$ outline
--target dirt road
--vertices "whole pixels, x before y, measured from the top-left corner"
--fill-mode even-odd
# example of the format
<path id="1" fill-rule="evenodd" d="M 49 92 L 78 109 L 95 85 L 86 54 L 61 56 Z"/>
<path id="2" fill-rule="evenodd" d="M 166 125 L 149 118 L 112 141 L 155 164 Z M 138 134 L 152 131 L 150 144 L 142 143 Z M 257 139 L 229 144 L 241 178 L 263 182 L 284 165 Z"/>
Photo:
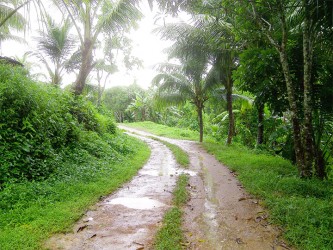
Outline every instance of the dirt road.
<path id="1" fill-rule="evenodd" d="M 184 231 L 187 239 L 186 248 L 191 249 L 286 249 L 284 243 L 279 240 L 279 230 L 269 224 L 267 220 L 267 214 L 258 201 L 246 193 L 231 171 L 220 163 L 211 155 L 207 153 L 195 142 L 170 139 L 159 137 L 159 138 L 178 145 L 190 155 L 190 184 L 189 188 L 190 194 L 190 200 L 185 208 Z M 171 194 L 178 174 L 182 172 L 178 167 L 171 152 L 162 144 L 146 137 L 153 135 L 134 129 L 121 127 L 143 140 L 151 147 L 152 153 L 148 163 L 141 169 L 136 177 L 116 192 L 99 203 L 80 220 L 74 228 L 73 233 L 64 235 L 58 235 L 50 239 L 45 245 L 50 249 L 152 249 L 152 241 L 164 214 L 171 202 Z"/>

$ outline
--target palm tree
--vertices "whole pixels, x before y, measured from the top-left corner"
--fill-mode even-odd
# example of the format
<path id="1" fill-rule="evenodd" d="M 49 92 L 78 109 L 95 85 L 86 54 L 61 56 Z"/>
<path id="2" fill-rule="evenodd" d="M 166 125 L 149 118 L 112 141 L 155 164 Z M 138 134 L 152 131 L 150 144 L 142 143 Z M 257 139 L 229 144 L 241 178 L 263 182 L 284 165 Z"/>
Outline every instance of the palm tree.
<path id="1" fill-rule="evenodd" d="M 229 116 L 229 126 L 228 130 L 227 145 L 231 144 L 234 133 L 234 120 L 232 98 L 233 87 L 232 72 L 236 67 L 235 63 L 237 46 L 240 47 L 236 43 L 231 31 L 232 31 L 232 25 L 219 17 L 211 15 L 194 15 L 193 18 L 194 21 L 192 25 L 184 23 L 168 24 L 155 30 L 160 34 L 162 38 L 176 40 L 174 45 L 169 52 L 169 57 L 176 57 L 180 56 L 187 57 L 188 55 L 198 53 L 198 50 L 210 55 L 212 63 L 212 68 L 209 82 L 219 83 L 223 84 L 226 90 L 227 104 L 227 108 Z"/>
<path id="2" fill-rule="evenodd" d="M 11 1 L 5 0 L 1 0 L 0 3 L 0 43 L 6 40 L 15 40 L 21 42 L 25 40 L 15 35 L 11 34 L 11 30 L 21 31 L 24 27 L 26 22 L 25 18 L 18 12 L 19 9 L 23 7 L 31 1 L 24 2 L 23 4 L 16 5 Z"/>
<path id="3" fill-rule="evenodd" d="M 209 69 L 212 66 L 208 55 L 204 53 L 198 53 L 195 55 L 189 56 L 185 58 L 179 58 L 182 64 L 163 63 L 159 66 L 161 73 L 155 76 L 152 83 L 158 87 L 157 98 L 163 104 L 181 104 L 189 100 L 196 108 L 198 119 L 200 135 L 199 141 L 203 142 L 203 116 L 204 104 L 209 98 L 209 92 L 217 82 L 210 80 L 212 73 Z"/>
<path id="4" fill-rule="evenodd" d="M 97 40 L 101 33 L 106 31 L 111 32 L 118 32 L 124 29 L 127 29 L 133 26 L 138 19 L 142 16 L 136 5 L 139 0 L 114 0 L 110 1 L 106 0 L 84 1 L 78 0 L 53 0 L 58 7 L 63 13 L 67 13 L 71 20 L 77 32 L 80 43 L 80 48 L 79 52 L 80 56 L 80 62 L 79 71 L 74 86 L 74 93 L 78 95 L 82 93 L 86 81 L 88 76 L 94 67 L 95 65 L 93 58 L 93 51 L 97 43 Z"/>
<path id="5" fill-rule="evenodd" d="M 35 38 L 38 42 L 37 46 L 38 50 L 35 54 L 41 61 L 46 67 L 48 72 L 51 79 L 51 83 L 57 86 L 60 86 L 62 82 L 62 75 L 71 52 L 74 48 L 75 44 L 75 39 L 70 33 L 71 24 L 69 19 L 64 20 L 61 24 L 56 24 L 50 16 L 46 16 L 46 31 L 39 31 L 39 37 Z"/>

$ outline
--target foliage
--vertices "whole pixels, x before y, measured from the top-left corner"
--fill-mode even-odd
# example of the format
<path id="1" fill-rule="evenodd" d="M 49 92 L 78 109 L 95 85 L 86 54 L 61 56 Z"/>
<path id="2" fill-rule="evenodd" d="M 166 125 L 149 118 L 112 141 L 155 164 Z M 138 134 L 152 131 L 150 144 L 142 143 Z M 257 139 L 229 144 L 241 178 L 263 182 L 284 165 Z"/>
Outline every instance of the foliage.
<path id="1" fill-rule="evenodd" d="M 134 84 L 127 87 L 121 87 L 123 86 L 115 87 L 106 90 L 103 97 L 103 105 L 108 109 L 112 111 L 117 122 L 129 122 L 134 121 L 134 117 L 133 117 L 131 112 L 128 109 L 129 106 L 133 101 L 136 97 L 137 93 L 139 95 L 144 95 L 144 91 L 142 88 L 135 84 Z"/>
<path id="2" fill-rule="evenodd" d="M 280 225 L 284 228 L 284 236 L 288 241 L 301 249 L 331 249 L 333 246 L 332 238 L 333 232 L 333 212 L 332 208 L 333 186 L 332 180 L 328 181 L 321 181 L 318 179 L 299 179 L 297 176 L 297 169 L 287 161 L 279 157 L 267 155 L 259 151 L 249 150 L 244 147 L 236 145 L 229 147 L 224 146 L 220 144 L 208 143 L 204 143 L 204 147 L 211 153 L 215 155 L 217 159 L 231 168 L 231 170 L 235 171 L 239 179 L 248 191 L 262 199 L 264 204 L 270 211 L 271 221 Z"/>
<path id="3" fill-rule="evenodd" d="M 13 1 L 3 0 L 0 3 L 0 45 L 2 41 L 9 40 L 13 40 L 21 42 L 23 41 L 23 39 L 13 34 L 13 31 L 21 31 L 25 28 L 26 20 L 23 15 L 18 12 L 21 8 L 25 6 L 29 1 L 28 1 L 21 3 L 17 1 Z"/>
<path id="4" fill-rule="evenodd" d="M 67 19 L 60 24 L 56 24 L 50 15 L 46 15 L 45 27 L 46 25 L 45 31 L 40 31 L 39 36 L 35 38 L 38 43 L 37 46 L 38 51 L 34 53 L 37 57 L 45 66 L 49 75 L 52 84 L 60 86 L 62 82 L 63 71 L 67 67 L 69 56 L 75 45 L 75 38 L 70 34 L 71 24 L 69 19 Z"/>
<path id="5" fill-rule="evenodd" d="M 70 93 L 61 90 L 52 86 L 38 84 L 29 79 L 22 68 L 16 67 L 12 67 L 0 64 L 0 120 L 1 128 L 0 132 L 2 163 L 0 178 L 0 184 L 7 182 L 19 180 L 40 180 L 46 178 L 51 174 L 55 172 L 58 165 L 51 162 L 58 158 L 62 149 L 77 141 L 80 137 L 80 130 L 97 131 L 99 134 L 115 132 L 115 126 L 111 118 L 101 115 L 94 109 L 92 105 L 86 102 L 81 98 L 74 98 Z"/>
<path id="6" fill-rule="evenodd" d="M 99 136 L 96 132 L 87 131 L 80 141 L 64 149 L 52 163 L 59 166 L 56 171 L 48 179 L 41 181 L 14 183 L 7 183 L 0 192 L 0 244 L 2 250 L 19 249 L 42 249 L 44 241 L 53 234 L 69 231 L 75 223 L 89 207 L 96 203 L 99 198 L 114 191 L 125 182 L 129 180 L 146 161 L 149 156 L 149 150 L 147 146 L 138 140 L 122 134 Z"/>
<path id="7" fill-rule="evenodd" d="M 74 86 L 74 91 L 76 95 L 81 95 L 86 84 L 89 75 L 95 65 L 93 54 L 94 51 L 98 42 L 98 38 L 101 38 L 104 32 L 107 36 L 113 34 L 127 30 L 135 25 L 137 20 L 141 18 L 142 15 L 137 6 L 138 1 L 134 0 L 120 0 L 108 1 L 104 0 L 92 1 L 81 1 L 77 0 L 73 1 L 53 0 L 53 1 L 62 12 L 67 14 L 71 20 L 75 28 L 80 42 L 80 46 L 77 52 L 73 56 L 75 60 L 79 63 L 78 68 L 79 68 L 76 80 Z"/>

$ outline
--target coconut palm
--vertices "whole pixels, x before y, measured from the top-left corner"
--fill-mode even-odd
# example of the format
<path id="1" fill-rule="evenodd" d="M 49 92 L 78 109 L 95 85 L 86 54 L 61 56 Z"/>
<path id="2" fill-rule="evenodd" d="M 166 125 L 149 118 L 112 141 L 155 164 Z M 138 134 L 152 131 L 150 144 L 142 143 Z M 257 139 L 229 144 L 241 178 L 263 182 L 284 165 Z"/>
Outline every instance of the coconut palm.
<path id="1" fill-rule="evenodd" d="M 0 3 L 0 43 L 6 40 L 15 40 L 21 42 L 25 40 L 11 33 L 12 30 L 19 31 L 23 30 L 24 27 L 26 22 L 25 18 L 18 12 L 19 9 L 23 7 L 31 1 L 23 2 L 25 3 L 21 4 L 17 5 L 11 1 L 5 0 L 1 0 Z"/>
<path id="2" fill-rule="evenodd" d="M 169 57 L 186 57 L 198 53 L 200 51 L 210 55 L 212 67 L 210 79 L 209 81 L 217 83 L 222 83 L 227 91 L 227 108 L 229 115 L 229 127 L 228 131 L 227 144 L 231 144 L 234 133 L 234 122 L 232 98 L 233 85 L 232 72 L 235 68 L 236 49 L 237 45 L 232 34 L 232 25 L 224 20 L 212 15 L 193 15 L 193 24 L 182 23 L 168 24 L 155 30 L 160 34 L 162 38 L 167 39 L 176 40 L 175 44 L 169 50 Z"/>
<path id="3" fill-rule="evenodd" d="M 137 6 L 138 0 L 110 0 L 112 1 L 102 0 L 85 1 L 77 0 L 53 0 L 60 10 L 67 14 L 70 18 L 77 32 L 80 43 L 80 60 L 79 71 L 74 86 L 74 90 L 75 94 L 80 95 L 82 92 L 87 78 L 94 67 L 93 51 L 96 46 L 98 37 L 104 32 L 110 33 L 111 32 L 115 33 L 133 26 L 142 15 Z"/>
<path id="4" fill-rule="evenodd" d="M 158 87 L 157 98 L 163 104 L 168 104 L 175 105 L 185 103 L 188 99 L 196 108 L 198 119 L 200 136 L 198 141 L 203 142 L 203 112 L 205 103 L 209 98 L 209 92 L 214 87 L 217 82 L 209 80 L 212 78 L 213 71 L 208 71 L 211 67 L 211 62 L 208 55 L 199 51 L 196 55 L 192 55 L 185 58 L 179 58 L 181 64 L 164 63 L 159 66 L 160 73 L 154 77 L 153 84 Z"/>
<path id="5" fill-rule="evenodd" d="M 46 67 L 48 72 L 51 79 L 52 84 L 59 86 L 62 82 L 62 75 L 65 68 L 71 52 L 75 46 L 75 39 L 70 33 L 71 24 L 69 19 L 64 20 L 61 24 L 56 24 L 50 16 L 46 16 L 46 31 L 39 31 L 39 37 L 35 38 L 38 42 L 37 46 L 38 50 L 35 54 L 41 61 Z"/>

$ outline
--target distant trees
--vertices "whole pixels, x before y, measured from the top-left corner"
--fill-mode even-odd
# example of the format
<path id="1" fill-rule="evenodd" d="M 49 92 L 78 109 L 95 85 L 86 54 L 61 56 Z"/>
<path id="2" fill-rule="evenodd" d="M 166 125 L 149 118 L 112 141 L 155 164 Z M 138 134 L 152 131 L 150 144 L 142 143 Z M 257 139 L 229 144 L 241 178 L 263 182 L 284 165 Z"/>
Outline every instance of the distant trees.
<path id="1" fill-rule="evenodd" d="M 301 177 L 317 176 L 324 178 L 327 172 L 326 165 L 331 161 L 333 145 L 331 133 L 325 134 L 325 128 L 331 131 L 332 113 L 326 100 L 333 99 L 332 85 L 326 85 L 333 82 L 332 66 L 333 50 L 333 5 L 332 1 L 316 1 L 308 0 L 296 1 L 292 0 L 282 1 L 212 1 L 199 2 L 183 1 L 159 1 L 159 7 L 175 15 L 182 9 L 193 15 L 194 26 L 200 26 L 200 31 L 209 30 L 206 34 L 202 33 L 196 37 L 197 44 L 201 44 L 197 50 L 208 51 L 215 60 L 214 66 L 220 70 L 219 81 L 224 82 L 226 89 L 232 90 L 234 80 L 241 89 L 248 91 L 255 95 L 255 103 L 258 113 L 258 144 L 263 144 L 263 125 L 265 121 L 264 108 L 268 106 L 275 115 L 283 115 L 284 121 L 292 125 L 290 146 L 294 149 L 296 163 Z M 186 39 L 187 33 L 179 28 L 178 36 L 168 37 L 178 42 Z M 229 127 L 229 136 L 233 128 Z M 227 102 L 232 104 L 232 97 Z M 232 106 L 227 108 L 232 111 Z"/>
<path id="2" fill-rule="evenodd" d="M 80 45 L 79 50 L 75 55 L 79 60 L 79 67 L 77 76 L 73 88 L 75 94 L 80 95 L 84 88 L 88 76 L 96 64 L 93 57 L 93 52 L 96 48 L 97 40 L 105 31 L 115 33 L 132 26 L 142 16 L 136 5 L 138 1 L 134 0 L 120 0 L 108 1 L 104 0 L 92 1 L 81 1 L 77 0 L 73 1 L 61 0 L 53 0 L 63 13 L 68 15 L 72 22 L 76 30 L 79 40 Z"/>
<path id="3" fill-rule="evenodd" d="M 193 57 L 193 55 L 186 58 L 179 58 L 181 64 L 176 64 L 166 63 L 160 65 L 160 73 L 154 77 L 153 82 L 158 88 L 157 97 L 159 102 L 176 105 L 179 104 L 184 103 L 188 100 L 191 104 L 195 106 L 197 114 L 199 126 L 199 130 L 200 136 L 198 141 L 203 142 L 203 111 L 205 102 L 209 99 L 209 92 L 214 85 L 209 79 L 209 68 L 210 64 L 207 55 L 204 53 L 199 53 Z"/>

